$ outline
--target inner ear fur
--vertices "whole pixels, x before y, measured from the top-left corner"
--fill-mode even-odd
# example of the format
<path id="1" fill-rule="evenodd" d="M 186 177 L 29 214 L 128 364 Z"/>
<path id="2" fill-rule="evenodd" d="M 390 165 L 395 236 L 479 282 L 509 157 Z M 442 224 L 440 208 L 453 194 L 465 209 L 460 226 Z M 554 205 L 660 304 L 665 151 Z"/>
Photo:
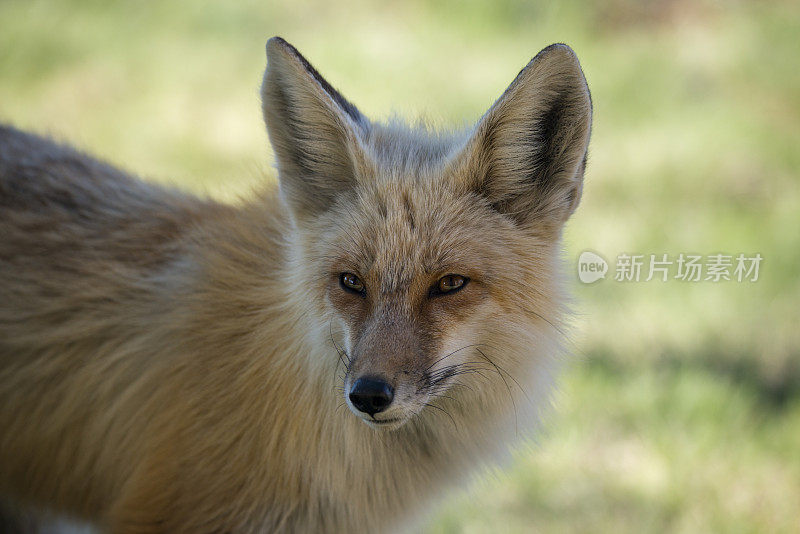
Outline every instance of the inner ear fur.
<path id="1" fill-rule="evenodd" d="M 297 219 L 311 217 L 328 209 L 340 194 L 354 186 L 358 166 L 364 162 L 359 137 L 367 130 L 369 123 L 356 107 L 335 90 L 295 48 L 280 37 L 274 37 L 267 42 L 267 65 L 261 90 L 263 114 L 271 144 L 275 153 L 282 194 Z"/>
<path id="2" fill-rule="evenodd" d="M 554 44 L 539 52 L 518 75 L 502 95 L 481 119 L 454 164 L 458 178 L 462 185 L 486 198 L 496 210 L 509 216 L 522 225 L 532 224 L 559 229 L 576 208 L 580 200 L 592 120 L 592 104 L 589 89 L 575 53 L 566 44 Z"/>

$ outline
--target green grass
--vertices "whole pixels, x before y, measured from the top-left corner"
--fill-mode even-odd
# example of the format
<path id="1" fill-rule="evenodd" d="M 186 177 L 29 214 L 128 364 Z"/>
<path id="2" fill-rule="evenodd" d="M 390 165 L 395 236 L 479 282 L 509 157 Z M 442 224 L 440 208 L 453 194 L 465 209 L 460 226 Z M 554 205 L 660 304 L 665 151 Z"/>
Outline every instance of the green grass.
<path id="1" fill-rule="evenodd" d="M 460 125 L 478 118 L 534 53 L 551 42 L 567 42 L 577 50 L 594 94 L 595 124 L 583 203 L 567 230 L 566 241 L 571 268 L 581 250 L 592 249 L 613 262 L 619 253 L 762 253 L 761 279 L 755 283 L 618 283 L 608 279 L 586 287 L 576 281 L 578 352 L 539 441 L 521 449 L 504 471 L 484 475 L 469 492 L 450 499 L 429 526 L 430 532 L 796 532 L 800 484 L 800 331 L 796 326 L 800 293 L 800 70 L 796 53 L 800 12 L 795 2 L 699 2 L 615 0 L 609 3 L 496 1 L 341 3 L 304 0 L 274 7 L 262 2 L 3 1 L 0 10 L 0 119 L 67 139 L 147 177 L 231 200 L 274 175 L 257 99 L 266 38 L 279 33 L 298 46 L 342 92 L 373 117 L 422 115 L 445 125 Z"/>
<path id="2" fill-rule="evenodd" d="M 558 404 L 558 416 L 552 419 L 538 447 L 520 451 L 511 469 L 482 481 L 471 495 L 454 498 L 432 532 L 663 532 L 790 532 L 796 524 L 796 502 L 800 465 L 796 452 L 800 442 L 800 403 L 780 407 L 760 397 L 759 390 L 710 373 L 686 368 L 658 368 L 634 371 L 597 361 L 570 375 Z"/>

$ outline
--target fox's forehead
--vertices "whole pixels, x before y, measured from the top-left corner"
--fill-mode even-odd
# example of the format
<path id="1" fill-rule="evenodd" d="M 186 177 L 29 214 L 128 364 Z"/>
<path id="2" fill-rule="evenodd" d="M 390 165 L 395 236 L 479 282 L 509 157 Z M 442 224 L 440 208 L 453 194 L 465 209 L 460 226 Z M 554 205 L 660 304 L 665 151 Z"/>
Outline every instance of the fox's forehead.
<path id="1" fill-rule="evenodd" d="M 380 285 L 381 291 L 393 292 L 426 277 L 451 273 L 473 276 L 479 272 L 484 277 L 491 268 L 491 257 L 497 257 L 509 225 L 501 217 L 484 206 L 477 197 L 455 194 L 446 184 L 433 178 L 415 177 L 404 180 L 376 180 L 368 186 L 360 188 L 354 198 L 337 206 L 332 214 L 336 221 L 329 243 L 334 245 L 335 252 L 331 254 L 336 268 L 354 271 Z"/>
<path id="2" fill-rule="evenodd" d="M 391 181 L 407 179 L 411 177 L 418 179 L 434 178 L 465 142 L 468 131 L 442 131 L 429 128 L 422 123 L 412 127 L 397 118 L 385 124 L 373 123 L 365 134 L 363 140 L 369 164 L 374 173 L 373 177 L 380 181 L 387 178 Z"/>

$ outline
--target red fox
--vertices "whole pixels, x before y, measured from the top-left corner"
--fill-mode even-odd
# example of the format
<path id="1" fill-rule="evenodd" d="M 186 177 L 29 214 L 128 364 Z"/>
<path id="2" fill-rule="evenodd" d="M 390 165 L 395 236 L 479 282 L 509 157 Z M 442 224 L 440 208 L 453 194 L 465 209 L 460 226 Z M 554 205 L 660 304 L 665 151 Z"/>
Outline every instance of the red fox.
<path id="1" fill-rule="evenodd" d="M 562 227 L 580 201 L 592 119 L 591 95 L 575 53 L 563 43 L 549 46 L 534 57 L 471 130 L 451 134 L 371 121 L 329 84 L 292 45 L 277 37 L 269 40 L 262 90 L 263 112 L 280 179 L 243 205 L 227 205 L 147 183 L 64 145 L 7 127 L 0 127 L 0 510 L 0 525 L 13 532 L 14 514 L 68 517 L 109 533 L 374 532 L 410 528 L 440 495 L 533 426 L 547 400 L 564 346 L 565 299 L 559 255 Z"/>

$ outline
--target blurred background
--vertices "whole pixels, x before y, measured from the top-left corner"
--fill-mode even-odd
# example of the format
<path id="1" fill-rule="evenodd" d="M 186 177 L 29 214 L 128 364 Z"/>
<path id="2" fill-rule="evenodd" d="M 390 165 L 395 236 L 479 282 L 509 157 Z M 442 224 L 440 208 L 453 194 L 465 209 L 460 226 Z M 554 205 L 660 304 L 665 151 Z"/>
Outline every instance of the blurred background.
<path id="1" fill-rule="evenodd" d="M 279 34 L 299 48 L 333 85 L 374 119 L 394 114 L 453 127 L 476 121 L 536 51 L 553 42 L 568 42 L 579 55 L 595 101 L 594 129 L 583 200 L 566 233 L 566 258 L 576 299 L 574 355 L 539 440 L 520 447 L 509 466 L 482 474 L 469 490 L 450 497 L 426 526 L 430 533 L 595 532 L 796 532 L 800 529 L 800 225 L 800 7 L 796 1 L 614 0 L 602 3 L 451 0 L 438 1 L 334 2 L 299 0 L 284 3 L 179 1 L 145 2 L 0 0 L 0 120 L 61 138 L 143 176 L 234 202 L 275 174 L 257 99 L 267 37 Z M 613 281 L 615 259 L 620 254 L 762 254 L 758 282 Z M 607 258 L 611 270 L 605 280 L 584 286 L 577 279 L 577 257 L 585 249 Z"/>

